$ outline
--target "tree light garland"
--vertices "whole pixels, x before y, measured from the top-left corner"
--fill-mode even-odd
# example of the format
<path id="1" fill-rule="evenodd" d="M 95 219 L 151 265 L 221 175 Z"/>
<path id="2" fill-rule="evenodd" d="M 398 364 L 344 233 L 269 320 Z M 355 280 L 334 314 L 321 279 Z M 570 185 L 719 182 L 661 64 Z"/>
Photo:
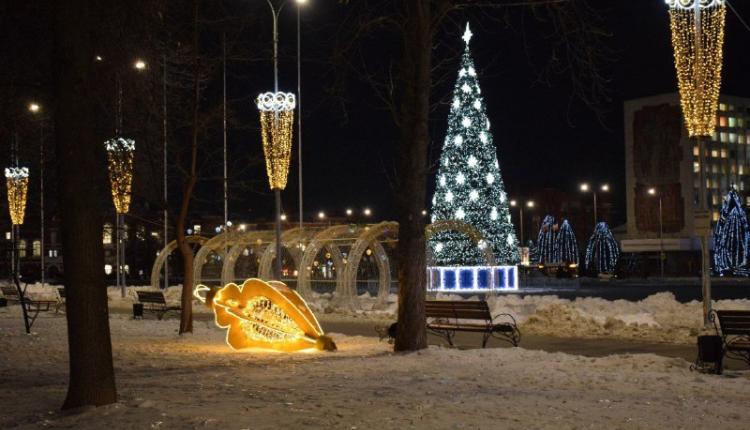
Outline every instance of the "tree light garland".
<path id="1" fill-rule="evenodd" d="M 22 225 L 24 221 L 27 196 L 29 179 L 29 169 L 25 167 L 11 167 L 5 169 L 5 173 L 8 196 L 9 210 L 11 220 L 13 225 Z"/>
<path id="2" fill-rule="evenodd" d="M 111 185 L 111 191 L 115 208 L 118 214 L 124 214 L 128 212 L 131 198 L 133 175 L 133 167 L 135 144 L 134 140 L 120 137 L 116 137 L 105 142 L 105 148 L 107 153 L 109 177 Z"/>
<path id="3" fill-rule="evenodd" d="M 579 251 L 576 238 L 571 226 L 567 219 L 563 219 L 555 239 L 554 254 L 553 260 L 558 263 L 575 264 L 579 264 Z"/>
<path id="4" fill-rule="evenodd" d="M 256 105 L 259 110 L 262 140 L 270 189 L 275 190 L 282 190 L 286 189 L 292 143 L 293 134 L 294 112 L 296 101 L 294 94 L 281 92 L 268 92 L 258 95 Z"/>
<path id="5" fill-rule="evenodd" d="M 731 274 L 747 276 L 750 272 L 747 266 L 748 260 L 748 251 L 750 247 L 750 230 L 745 212 L 738 194 L 735 190 L 730 190 L 724 200 L 718 221 L 714 230 L 714 270 L 721 275 Z"/>
<path id="6" fill-rule="evenodd" d="M 540 264 L 555 262 L 555 237 L 557 230 L 554 217 L 550 215 L 546 215 L 543 220 L 540 227 L 537 243 L 537 252 L 536 256 L 537 258 L 536 262 Z"/>
<path id="7" fill-rule="evenodd" d="M 596 226 L 587 246 L 585 260 L 587 270 L 593 273 L 613 273 L 616 267 L 620 252 L 619 247 L 610 230 L 606 222 L 599 222 Z"/>
<path id="8" fill-rule="evenodd" d="M 669 7 L 671 35 L 682 109 L 688 132 L 691 137 L 704 136 L 711 136 L 715 129 L 716 114 L 720 92 L 726 7 L 724 0 L 666 0 Z M 696 1 L 701 2 L 696 10 Z"/>
<path id="9" fill-rule="evenodd" d="M 216 291 L 200 284 L 193 293 L 195 297 L 213 308 L 217 327 L 227 328 L 226 343 L 234 349 L 243 349 L 253 347 L 266 348 L 289 352 L 315 348 L 320 350 L 335 351 L 336 345 L 323 331 L 313 313 L 299 294 L 282 283 L 275 281 L 265 282 L 259 279 L 248 279 L 241 286 L 231 283 Z"/>

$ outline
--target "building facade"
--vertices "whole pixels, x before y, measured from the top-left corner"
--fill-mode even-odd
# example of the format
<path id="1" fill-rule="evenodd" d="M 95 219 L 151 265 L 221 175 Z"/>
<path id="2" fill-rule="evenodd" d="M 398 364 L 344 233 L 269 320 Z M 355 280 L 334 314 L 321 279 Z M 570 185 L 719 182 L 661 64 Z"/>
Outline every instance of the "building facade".
<path id="1" fill-rule="evenodd" d="M 701 161 L 699 145 L 695 139 L 690 139 L 683 124 L 678 93 L 670 93 L 627 101 L 624 106 L 626 177 L 627 232 L 622 242 L 623 252 L 694 253 L 701 248 L 695 238 L 694 217 L 699 204 Z M 712 222 L 717 222 L 724 195 L 734 186 L 746 202 L 750 202 L 750 107 L 750 99 L 721 95 L 717 118 L 717 127 L 713 136 L 704 140 L 705 177 L 706 198 Z M 687 260 L 689 270 L 693 271 L 696 264 L 690 256 Z M 655 193 L 648 193 L 653 188 Z M 661 215 L 659 209 L 661 199 Z"/>

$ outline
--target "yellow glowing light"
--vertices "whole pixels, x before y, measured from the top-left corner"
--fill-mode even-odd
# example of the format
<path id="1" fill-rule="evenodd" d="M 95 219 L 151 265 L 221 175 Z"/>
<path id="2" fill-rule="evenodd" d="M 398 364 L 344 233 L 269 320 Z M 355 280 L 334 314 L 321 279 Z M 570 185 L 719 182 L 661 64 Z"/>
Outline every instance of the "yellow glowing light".
<path id="1" fill-rule="evenodd" d="M 715 129 L 718 100 L 720 92 L 726 7 L 723 1 L 702 2 L 697 12 L 692 3 L 680 0 L 670 4 L 670 28 L 682 110 L 689 136 L 711 136 Z M 696 13 L 700 14 L 700 22 L 698 26 L 701 35 L 697 38 L 696 21 Z"/>
<path id="2" fill-rule="evenodd" d="M 28 110 L 33 113 L 37 113 L 39 112 L 41 108 L 39 104 L 33 102 L 28 105 Z"/>
<path id="3" fill-rule="evenodd" d="M 12 167 L 5 169 L 6 182 L 8 195 L 9 211 L 11 219 L 13 225 L 22 225 L 24 221 L 27 196 L 29 179 L 28 180 L 29 172 L 27 167 Z"/>
<path id="4" fill-rule="evenodd" d="M 131 199 L 131 195 L 133 175 L 133 165 L 135 142 L 131 139 L 127 139 L 119 137 L 105 141 L 105 147 L 107 151 L 109 177 L 111 185 L 111 191 L 114 203 L 117 213 L 123 214 L 128 212 Z"/>
<path id="5" fill-rule="evenodd" d="M 145 61 L 139 59 L 134 62 L 134 68 L 138 70 L 144 70 L 146 69 L 146 65 Z"/>
<path id="6" fill-rule="evenodd" d="M 318 321 L 301 296 L 281 282 L 273 281 L 265 282 L 259 279 L 248 279 L 241 286 L 231 283 L 212 294 L 210 287 L 199 285 L 194 292 L 194 296 L 205 303 L 210 304 L 214 311 L 216 324 L 221 328 L 227 328 L 226 343 L 234 349 L 243 349 L 253 347 L 267 348 L 287 352 L 316 348 L 320 350 L 335 351 L 336 347 L 335 343 L 325 335 Z"/>
<path id="7" fill-rule="evenodd" d="M 287 184 L 290 157 L 292 145 L 294 114 L 294 109 L 296 105 L 296 100 L 294 94 L 281 92 L 273 93 L 269 92 L 259 95 L 256 102 L 260 113 L 261 134 L 269 184 L 272 190 L 284 190 Z"/>

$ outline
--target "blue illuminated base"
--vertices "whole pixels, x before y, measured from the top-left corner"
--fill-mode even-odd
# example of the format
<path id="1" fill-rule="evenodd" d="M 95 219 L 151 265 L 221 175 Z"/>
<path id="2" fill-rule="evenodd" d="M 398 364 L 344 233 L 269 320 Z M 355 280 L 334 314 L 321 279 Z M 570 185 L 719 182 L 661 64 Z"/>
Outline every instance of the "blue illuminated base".
<path id="1" fill-rule="evenodd" d="M 518 289 L 518 266 L 462 266 L 460 267 L 427 267 L 428 291 L 437 292 L 468 293 L 499 291 L 513 291 Z"/>

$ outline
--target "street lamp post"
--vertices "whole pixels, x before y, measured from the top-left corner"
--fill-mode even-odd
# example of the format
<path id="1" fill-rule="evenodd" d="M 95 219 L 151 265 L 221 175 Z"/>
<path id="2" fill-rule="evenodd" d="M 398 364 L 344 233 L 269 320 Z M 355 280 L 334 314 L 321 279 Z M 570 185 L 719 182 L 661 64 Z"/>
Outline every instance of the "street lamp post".
<path id="1" fill-rule="evenodd" d="M 28 109 L 33 115 L 39 115 L 40 139 L 40 224 L 40 280 L 43 288 L 45 284 L 45 226 L 44 203 L 44 172 L 45 162 L 44 139 L 44 119 L 41 113 L 41 106 L 37 103 L 33 102 L 29 104 Z"/>
<path id="2" fill-rule="evenodd" d="M 518 207 L 519 209 L 520 238 L 521 246 L 525 246 L 524 243 L 524 214 L 523 210 L 524 204 L 520 204 L 515 200 L 510 200 L 510 207 Z M 533 209 L 535 205 L 534 201 L 527 201 L 525 204 L 526 208 Z"/>
<path id="3" fill-rule="evenodd" d="M 260 113 L 262 138 L 267 171 L 269 178 L 270 188 L 274 191 L 275 197 L 275 276 L 277 280 L 281 280 L 281 191 L 286 187 L 291 150 L 293 129 L 293 118 L 296 105 L 296 98 L 294 94 L 279 92 L 278 71 L 278 19 L 280 13 L 288 2 L 283 2 L 277 10 L 271 0 L 266 0 L 272 14 L 273 36 L 274 91 L 265 93 L 258 96 L 256 103 Z M 306 0 L 294 0 L 299 5 L 304 4 Z"/>
<path id="4" fill-rule="evenodd" d="M 659 230 L 660 250 L 660 254 L 659 258 L 660 262 L 660 273 L 662 280 L 664 277 L 664 258 L 665 260 L 663 241 L 663 215 L 662 194 L 655 189 L 657 188 L 648 188 L 648 194 L 652 196 L 658 196 L 659 212 L 658 210 L 659 220 Z"/>
<path id="5" fill-rule="evenodd" d="M 582 183 L 580 186 L 580 190 L 585 193 L 591 191 L 593 195 L 593 203 L 594 223 L 595 227 L 598 221 L 597 206 L 597 191 L 594 187 L 590 187 L 588 183 Z M 602 192 L 609 192 L 610 189 L 608 184 L 604 184 L 600 185 L 599 190 Z"/>

